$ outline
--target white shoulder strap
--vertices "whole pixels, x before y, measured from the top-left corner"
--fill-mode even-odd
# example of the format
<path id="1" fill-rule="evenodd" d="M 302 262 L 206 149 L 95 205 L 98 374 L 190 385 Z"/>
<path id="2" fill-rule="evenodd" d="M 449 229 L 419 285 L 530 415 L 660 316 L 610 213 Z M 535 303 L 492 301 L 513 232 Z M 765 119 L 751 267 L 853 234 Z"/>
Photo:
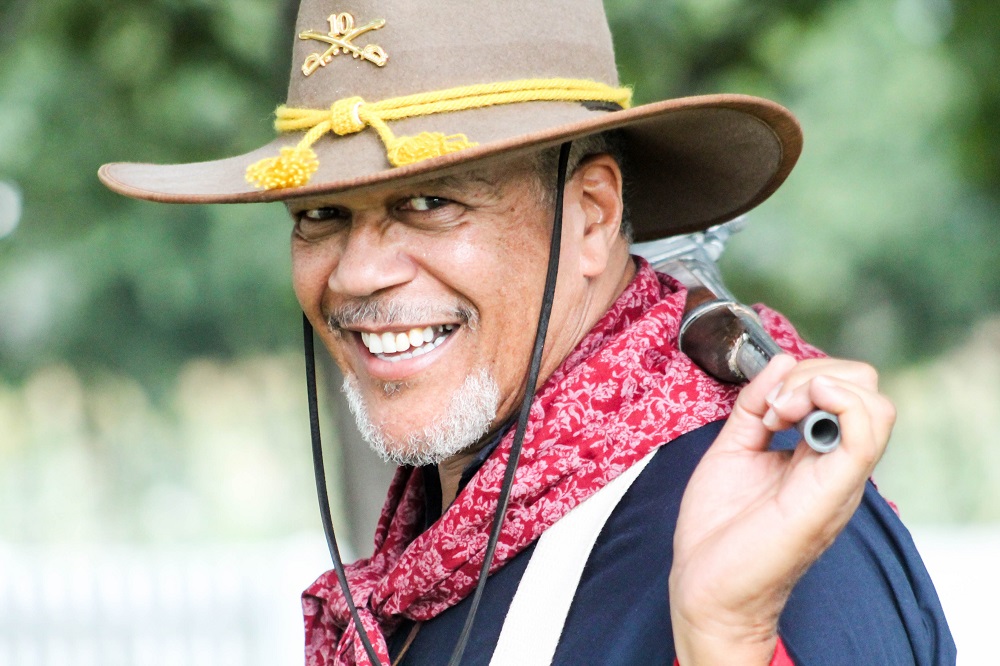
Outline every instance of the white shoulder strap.
<path id="1" fill-rule="evenodd" d="M 551 662 L 582 573 L 593 547 L 607 520 L 624 495 L 655 453 L 655 450 L 572 510 L 542 534 L 530 559 L 509 609 L 490 666 L 548 666 Z"/>

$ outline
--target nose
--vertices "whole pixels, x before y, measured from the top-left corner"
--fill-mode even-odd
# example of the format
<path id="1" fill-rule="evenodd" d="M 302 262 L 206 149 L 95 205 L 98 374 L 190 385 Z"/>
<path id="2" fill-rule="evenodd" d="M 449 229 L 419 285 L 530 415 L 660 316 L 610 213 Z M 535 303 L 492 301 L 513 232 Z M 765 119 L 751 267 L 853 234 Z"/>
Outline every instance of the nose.
<path id="1" fill-rule="evenodd" d="M 328 287 L 335 293 L 349 297 L 365 297 L 386 289 L 404 284 L 415 277 L 416 265 L 406 251 L 405 246 L 391 229 L 377 223 L 357 220 L 343 240 L 338 259 L 328 279 Z"/>

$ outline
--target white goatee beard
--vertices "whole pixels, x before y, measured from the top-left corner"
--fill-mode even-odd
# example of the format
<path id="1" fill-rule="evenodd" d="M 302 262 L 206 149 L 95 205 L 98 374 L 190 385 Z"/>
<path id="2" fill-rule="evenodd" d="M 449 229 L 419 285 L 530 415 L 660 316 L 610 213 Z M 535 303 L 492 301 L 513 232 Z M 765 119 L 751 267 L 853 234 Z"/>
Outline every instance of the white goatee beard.
<path id="1" fill-rule="evenodd" d="M 419 431 L 408 434 L 402 438 L 390 438 L 381 426 L 372 422 L 355 376 L 346 376 L 342 387 L 361 434 L 375 452 L 388 462 L 400 465 L 418 466 L 439 463 L 478 442 L 488 431 L 495 417 L 499 402 L 499 388 L 493 377 L 484 368 L 469 375 L 455 393 L 442 416 Z"/>

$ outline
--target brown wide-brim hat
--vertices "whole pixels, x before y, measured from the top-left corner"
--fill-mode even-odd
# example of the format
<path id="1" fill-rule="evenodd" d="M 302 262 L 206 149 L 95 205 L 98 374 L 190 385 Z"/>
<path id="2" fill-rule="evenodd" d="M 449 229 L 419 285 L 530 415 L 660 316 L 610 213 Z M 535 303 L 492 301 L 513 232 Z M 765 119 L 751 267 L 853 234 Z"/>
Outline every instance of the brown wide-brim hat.
<path id="1" fill-rule="evenodd" d="M 391 166 L 382 140 L 372 127 L 350 135 L 326 134 L 312 146 L 320 166 L 306 185 L 264 190 L 247 181 L 247 167 L 299 143 L 304 132 L 288 132 L 254 152 L 216 161 L 170 165 L 111 163 L 100 168 L 100 178 L 110 189 L 134 198 L 173 203 L 243 203 L 276 201 L 417 180 L 469 168 L 485 160 L 531 152 L 602 131 L 619 129 L 624 140 L 626 176 L 632 224 L 637 242 L 698 230 L 732 219 L 763 201 L 784 181 L 799 156 L 802 139 L 798 123 L 785 107 L 751 96 L 724 94 L 673 99 L 620 110 L 605 102 L 529 101 L 389 121 L 395 136 L 415 136 L 425 132 L 462 135 L 477 145 L 402 166 Z M 532 79 L 579 79 L 619 86 L 610 34 L 601 0 L 506 0 L 499 2 L 460 0 L 303 0 L 298 16 L 287 107 L 322 110 L 345 98 L 362 97 L 367 103 L 466 86 Z M 353 53 L 338 49 L 314 37 L 345 38 Z M 352 36 L 349 28 L 367 29 Z"/>

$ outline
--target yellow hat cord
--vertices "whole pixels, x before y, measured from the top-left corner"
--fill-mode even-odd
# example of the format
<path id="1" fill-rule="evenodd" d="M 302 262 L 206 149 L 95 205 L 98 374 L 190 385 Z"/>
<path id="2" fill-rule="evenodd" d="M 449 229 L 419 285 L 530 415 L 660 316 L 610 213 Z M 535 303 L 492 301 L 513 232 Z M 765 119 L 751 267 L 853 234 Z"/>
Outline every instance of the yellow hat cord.
<path id="1" fill-rule="evenodd" d="M 403 166 L 478 145 L 463 134 L 445 135 L 439 132 L 426 132 L 410 137 L 396 137 L 386 122 L 402 119 L 521 102 L 544 101 L 583 102 L 611 102 L 628 109 L 631 101 L 631 89 L 616 88 L 593 81 L 555 78 L 551 79 L 534 79 L 467 86 L 394 98 L 368 104 L 360 96 L 338 100 L 329 109 L 317 110 L 280 106 L 276 112 L 275 129 L 280 132 L 308 131 L 296 146 L 283 148 L 277 157 L 266 158 L 250 166 L 246 173 L 247 181 L 263 189 L 281 189 L 306 185 L 319 167 L 319 160 L 311 146 L 331 131 L 338 135 L 354 134 L 372 126 L 386 147 L 389 162 L 394 166 Z"/>

